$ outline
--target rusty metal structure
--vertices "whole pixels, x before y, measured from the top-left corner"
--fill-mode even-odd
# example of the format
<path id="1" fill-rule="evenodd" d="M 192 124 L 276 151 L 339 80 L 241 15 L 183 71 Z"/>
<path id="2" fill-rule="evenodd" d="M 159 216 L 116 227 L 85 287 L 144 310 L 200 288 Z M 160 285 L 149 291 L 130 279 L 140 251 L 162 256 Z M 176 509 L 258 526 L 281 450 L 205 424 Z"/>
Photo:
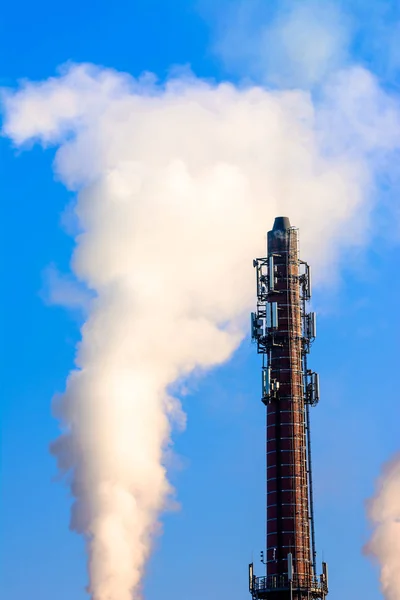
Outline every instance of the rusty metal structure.
<path id="1" fill-rule="evenodd" d="M 266 407 L 266 443 L 267 515 L 266 549 L 261 554 L 261 560 L 266 568 L 266 574 L 258 578 L 254 573 L 254 564 L 249 564 L 249 588 L 253 600 L 298 600 L 325 599 L 328 592 L 328 576 L 326 563 L 322 563 L 322 573 L 317 577 L 314 524 L 310 424 L 310 408 L 319 402 L 319 376 L 308 368 L 308 355 L 316 334 L 316 314 L 306 310 L 311 296 L 311 273 L 309 265 L 299 258 L 298 230 L 291 226 L 288 217 L 276 217 L 272 231 L 268 232 L 267 257 L 254 259 L 257 284 L 257 310 L 252 315 L 252 338 L 262 359 L 262 401 Z"/>

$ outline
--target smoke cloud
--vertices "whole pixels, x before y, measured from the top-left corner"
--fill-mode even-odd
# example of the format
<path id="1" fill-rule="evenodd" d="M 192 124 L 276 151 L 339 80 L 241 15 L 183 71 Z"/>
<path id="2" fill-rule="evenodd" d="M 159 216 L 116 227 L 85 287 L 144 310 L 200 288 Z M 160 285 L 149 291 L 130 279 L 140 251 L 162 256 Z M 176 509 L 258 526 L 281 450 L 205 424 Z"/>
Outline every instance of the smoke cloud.
<path id="1" fill-rule="evenodd" d="M 94 600 L 127 600 L 140 594 L 140 582 L 161 511 L 167 507 L 173 493 L 166 474 L 165 453 L 171 445 L 172 426 L 184 427 L 185 419 L 175 389 L 180 381 L 228 360 L 247 333 L 248 313 L 253 303 L 253 257 L 263 255 L 265 234 L 277 214 L 287 214 L 302 231 L 302 255 L 311 258 L 321 284 L 327 271 L 331 279 L 344 250 L 367 243 L 376 170 L 386 170 L 391 153 L 398 147 L 399 114 L 396 102 L 382 91 L 372 75 L 362 69 L 350 69 L 330 78 L 317 105 L 306 91 L 269 91 L 259 87 L 239 88 L 227 83 L 213 84 L 186 73 L 160 84 L 149 73 L 139 79 L 90 65 L 69 65 L 56 77 L 39 83 L 27 82 L 4 98 L 5 116 L 4 132 L 19 146 L 32 142 L 58 147 L 53 167 L 59 178 L 78 195 L 74 209 L 79 225 L 71 267 L 76 279 L 87 286 L 91 299 L 76 358 L 76 368 L 70 373 L 64 394 L 55 401 L 54 410 L 64 431 L 51 449 L 74 494 L 70 526 L 86 538 L 89 568 L 89 590 Z"/>
<path id="2" fill-rule="evenodd" d="M 236 0 L 232 2 L 222 0 L 217 4 L 202 0 L 203 11 L 211 22 L 215 33 L 213 51 L 221 60 L 227 69 L 262 82 L 280 86 L 309 88 L 317 84 L 333 71 L 342 66 L 348 58 L 348 49 L 351 29 L 349 19 L 340 9 L 338 3 L 325 0 L 323 4 L 314 0 L 305 0 L 300 3 L 293 0 L 282 0 L 277 7 L 261 0 Z"/>
<path id="3" fill-rule="evenodd" d="M 366 547 L 366 552 L 377 559 L 381 567 L 381 581 L 383 594 L 387 600 L 399 600 L 400 596 L 400 457 L 396 457 L 385 465 L 381 477 L 378 482 L 376 495 L 369 503 L 368 511 L 371 522 L 375 528 L 370 541 Z"/>

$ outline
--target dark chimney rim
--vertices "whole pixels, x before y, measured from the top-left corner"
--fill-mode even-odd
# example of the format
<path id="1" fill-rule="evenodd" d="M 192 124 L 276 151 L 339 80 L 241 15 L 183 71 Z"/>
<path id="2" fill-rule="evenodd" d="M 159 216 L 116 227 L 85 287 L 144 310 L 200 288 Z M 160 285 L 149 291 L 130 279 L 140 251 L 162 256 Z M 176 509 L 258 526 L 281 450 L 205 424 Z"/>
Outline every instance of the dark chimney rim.
<path id="1" fill-rule="evenodd" d="M 285 231 L 291 227 L 290 221 L 288 217 L 283 216 L 279 216 L 275 218 L 275 219 L 273 227 L 273 231 Z"/>

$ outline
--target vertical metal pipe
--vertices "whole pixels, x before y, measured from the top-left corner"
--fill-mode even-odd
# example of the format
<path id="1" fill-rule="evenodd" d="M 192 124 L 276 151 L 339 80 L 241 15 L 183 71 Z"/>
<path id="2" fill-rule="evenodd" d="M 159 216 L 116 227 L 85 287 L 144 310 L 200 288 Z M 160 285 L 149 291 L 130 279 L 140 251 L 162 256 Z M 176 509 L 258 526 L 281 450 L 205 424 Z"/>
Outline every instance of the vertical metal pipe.
<path id="1" fill-rule="evenodd" d="M 312 462 L 311 451 L 311 434 L 310 419 L 309 404 L 307 400 L 307 375 L 308 371 L 307 358 L 307 353 L 303 350 L 303 371 L 304 383 L 305 411 L 307 446 L 307 459 L 308 481 L 309 504 L 310 518 L 311 548 L 311 555 L 313 572 L 312 577 L 316 578 L 316 552 L 315 533 L 314 510 L 313 487 Z M 307 286 L 309 291 L 309 283 L 304 282 L 303 288 L 302 307 L 303 319 L 306 319 L 306 302 L 308 295 L 305 290 Z M 307 270 L 307 274 L 309 274 L 309 270 Z"/>
<path id="2" fill-rule="evenodd" d="M 311 448 L 311 437 L 310 418 L 309 405 L 307 402 L 306 407 L 306 423 L 307 443 L 308 471 L 309 490 L 310 518 L 311 540 L 312 555 L 313 577 L 314 579 L 316 576 L 316 552 L 315 533 L 314 510 L 313 485 L 312 467 Z"/>

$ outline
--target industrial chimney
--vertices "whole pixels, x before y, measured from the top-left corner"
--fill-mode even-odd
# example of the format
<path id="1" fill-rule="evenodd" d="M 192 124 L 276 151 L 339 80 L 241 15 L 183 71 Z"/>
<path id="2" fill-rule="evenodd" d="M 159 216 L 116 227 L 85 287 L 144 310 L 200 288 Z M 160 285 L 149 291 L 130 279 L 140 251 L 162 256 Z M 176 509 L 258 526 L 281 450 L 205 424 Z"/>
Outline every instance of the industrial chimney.
<path id="1" fill-rule="evenodd" d="M 262 358 L 262 401 L 266 407 L 267 519 L 266 550 L 261 553 L 261 559 L 266 567 L 266 576 L 255 577 L 253 564 L 249 564 L 249 587 L 253 600 L 298 600 L 325 599 L 328 592 L 327 564 L 323 562 L 321 576 L 316 576 L 316 556 L 315 545 L 309 408 L 319 402 L 319 376 L 308 368 L 307 360 L 311 345 L 316 335 L 316 313 L 306 311 L 311 295 L 311 275 L 309 265 L 298 258 L 298 232 L 286 217 L 276 217 L 272 231 L 268 232 L 267 257 L 254 260 L 257 284 L 257 311 L 252 314 L 252 337 Z"/>

